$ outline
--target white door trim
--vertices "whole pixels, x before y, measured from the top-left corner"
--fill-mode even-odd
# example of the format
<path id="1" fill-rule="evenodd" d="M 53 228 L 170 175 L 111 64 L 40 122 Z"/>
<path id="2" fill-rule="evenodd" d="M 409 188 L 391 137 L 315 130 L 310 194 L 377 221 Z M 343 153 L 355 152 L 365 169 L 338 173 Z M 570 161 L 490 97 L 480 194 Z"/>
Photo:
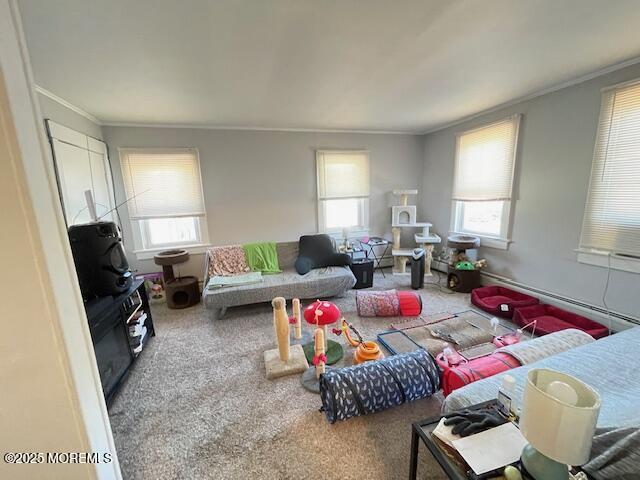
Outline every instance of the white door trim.
<path id="1" fill-rule="evenodd" d="M 28 191 L 34 210 L 40 238 L 45 252 L 45 268 L 51 280 L 51 285 L 56 301 L 56 307 L 62 341 L 61 347 L 67 357 L 72 381 L 70 394 L 77 401 L 78 426 L 91 452 L 110 452 L 113 456 L 113 462 L 94 465 L 96 479 L 122 479 L 116 452 L 83 303 L 78 285 L 53 171 L 53 163 L 46 139 L 42 117 L 37 99 L 19 12 L 16 0 L 0 0 L 0 66 L 4 75 L 8 97 L 27 183 Z"/>

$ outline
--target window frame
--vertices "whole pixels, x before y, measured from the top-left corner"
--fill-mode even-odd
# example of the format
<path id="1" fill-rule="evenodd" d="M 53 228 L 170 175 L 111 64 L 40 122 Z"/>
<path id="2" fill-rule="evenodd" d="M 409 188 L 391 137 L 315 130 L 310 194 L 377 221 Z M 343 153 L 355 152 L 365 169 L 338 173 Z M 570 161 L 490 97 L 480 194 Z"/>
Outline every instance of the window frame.
<path id="1" fill-rule="evenodd" d="M 319 233 L 325 233 L 332 236 L 338 235 L 341 239 L 344 228 L 349 228 L 349 236 L 361 236 L 366 235 L 369 231 L 369 197 L 345 197 L 338 199 L 322 199 L 318 198 L 318 216 L 319 222 L 318 229 Z M 326 228 L 326 210 L 325 208 L 326 202 L 334 200 L 352 200 L 354 199 L 359 201 L 358 209 L 359 225 L 348 227 L 344 227 Z"/>
<path id="2" fill-rule="evenodd" d="M 578 263 L 609 269 L 624 271 L 632 273 L 640 274 L 640 258 L 634 256 L 603 249 L 582 247 L 582 242 L 589 202 L 592 194 L 592 177 L 595 166 L 596 154 L 600 132 L 601 117 L 603 112 L 601 110 L 598 117 L 598 126 L 594 143 L 594 157 L 592 160 L 589 187 L 584 204 L 584 214 L 580 232 L 578 246 L 575 250 Z M 640 78 L 631 80 L 608 86 L 601 88 L 600 93 L 601 106 L 606 93 L 640 84 Z M 617 222 L 611 221 L 610 223 L 614 224 Z"/>
<path id="3" fill-rule="evenodd" d="M 348 228 L 350 238 L 368 235 L 370 228 L 370 176 L 368 180 L 369 186 L 369 195 L 365 196 L 355 196 L 325 199 L 320 197 L 320 190 L 317 186 L 317 229 L 319 233 L 324 233 L 333 237 L 341 239 L 344 229 Z M 359 225 L 347 227 L 326 228 L 326 210 L 325 206 L 327 201 L 336 200 L 348 200 L 353 199 L 359 200 L 358 211 Z M 316 163 L 316 182 L 319 182 L 319 155 L 328 153 L 343 154 L 365 154 L 367 159 L 368 168 L 370 173 L 370 158 L 369 151 L 364 149 L 319 149 L 315 151 Z"/>
<path id="4" fill-rule="evenodd" d="M 453 213 L 452 218 L 451 233 L 458 234 L 464 234 L 473 235 L 481 238 L 481 242 L 482 246 L 500 249 L 507 249 L 512 240 L 508 239 L 510 235 L 511 201 L 503 200 L 503 204 L 500 227 L 500 233 L 497 237 L 483 232 L 478 232 L 471 230 L 467 230 L 463 228 L 464 216 L 464 204 L 472 201 L 460 201 L 452 200 L 452 207 Z"/>
<path id="5" fill-rule="evenodd" d="M 154 218 L 149 218 L 141 220 L 133 220 L 138 223 L 143 247 L 145 251 L 150 251 L 154 250 L 187 246 L 194 245 L 202 245 L 202 232 L 201 217 L 158 217 Z M 177 219 L 178 218 L 189 218 L 194 220 L 195 232 L 196 239 L 194 241 L 178 242 L 171 242 L 159 244 L 152 244 L 151 239 L 151 234 L 148 223 L 149 221 L 162 219 L 163 220 Z"/>
<path id="6" fill-rule="evenodd" d="M 502 211 L 500 230 L 499 236 L 495 236 L 484 233 L 463 229 L 464 213 L 464 204 L 474 202 L 482 202 L 487 200 L 479 200 L 475 201 L 471 200 L 464 201 L 451 199 L 450 234 L 464 234 L 476 236 L 481 239 L 481 246 L 503 250 L 507 250 L 512 242 L 511 235 L 513 219 L 512 212 L 514 199 L 513 197 L 516 167 L 518 156 L 520 137 L 520 129 L 522 118 L 522 114 L 512 114 L 512 115 L 488 122 L 468 130 L 457 132 L 455 136 L 454 159 L 454 165 L 459 154 L 459 137 L 491 126 L 512 119 L 516 121 L 512 168 L 512 179 L 510 189 L 510 198 L 507 200 L 501 200 L 504 204 Z M 454 184 L 456 173 L 454 168 Z"/>
<path id="7" fill-rule="evenodd" d="M 133 252 L 138 260 L 152 259 L 157 252 L 174 248 L 181 248 L 186 249 L 192 254 L 204 253 L 210 246 L 206 208 L 202 178 L 201 164 L 198 149 L 194 147 L 156 148 L 157 147 L 141 148 L 135 148 L 123 147 L 118 149 L 120 156 L 124 153 L 137 152 L 150 155 L 183 152 L 190 152 L 194 154 L 198 170 L 201 193 L 203 198 L 204 215 L 200 216 L 188 217 L 196 219 L 196 233 L 199 239 L 195 242 L 175 242 L 164 244 L 151 246 L 149 235 L 148 226 L 144 223 L 149 220 L 159 219 L 186 218 L 181 216 L 171 217 L 164 216 L 154 217 L 150 217 L 143 219 L 128 219 L 132 229 L 134 244 L 134 248 Z M 123 167 L 122 161 L 120 162 L 121 169 Z"/>

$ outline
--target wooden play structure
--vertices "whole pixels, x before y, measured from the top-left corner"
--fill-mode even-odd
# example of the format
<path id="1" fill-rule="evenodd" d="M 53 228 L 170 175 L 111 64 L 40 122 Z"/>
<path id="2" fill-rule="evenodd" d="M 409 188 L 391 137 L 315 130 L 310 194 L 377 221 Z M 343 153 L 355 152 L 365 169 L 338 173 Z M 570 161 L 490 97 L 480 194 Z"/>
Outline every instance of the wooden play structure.
<path id="1" fill-rule="evenodd" d="M 294 326 L 294 338 L 299 341 L 302 337 L 301 312 L 301 307 L 300 300 L 295 297 L 292 301 L 292 305 L 293 313 L 292 322 Z"/>
<path id="2" fill-rule="evenodd" d="M 290 345 L 290 320 L 286 310 L 286 300 L 282 297 L 277 297 L 272 300 L 274 329 L 278 347 L 275 349 L 265 351 L 264 356 L 266 375 L 268 379 L 272 379 L 296 373 L 301 373 L 310 368 L 301 345 Z M 300 312 L 298 307 L 298 318 Z M 295 316 L 295 306 L 294 308 L 294 318 Z"/>

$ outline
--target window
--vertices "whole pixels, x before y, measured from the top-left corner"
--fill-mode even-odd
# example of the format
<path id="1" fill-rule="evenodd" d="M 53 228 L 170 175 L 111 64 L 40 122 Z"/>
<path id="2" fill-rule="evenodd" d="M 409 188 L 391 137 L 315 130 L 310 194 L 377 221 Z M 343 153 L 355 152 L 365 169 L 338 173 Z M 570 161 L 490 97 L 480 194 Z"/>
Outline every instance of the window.
<path id="1" fill-rule="evenodd" d="M 331 234 L 341 233 L 345 228 L 351 231 L 364 232 L 368 231 L 369 219 L 369 162 L 368 151 L 322 151 L 316 151 L 317 170 L 319 231 Z"/>
<path id="2" fill-rule="evenodd" d="M 640 81 L 606 89 L 603 93 L 593 161 L 589 191 L 586 203 L 580 242 L 580 252 L 640 258 Z"/>
<path id="3" fill-rule="evenodd" d="M 194 149 L 120 149 L 121 165 L 123 176 L 129 214 L 133 226 L 136 251 L 156 250 L 166 248 L 202 245 L 208 242 L 206 221 L 198 152 Z"/>
<path id="4" fill-rule="evenodd" d="M 510 214 L 517 141 L 520 115 L 516 115 L 480 128 L 458 134 L 456 142 L 454 184 L 453 188 L 452 231 L 459 233 L 467 233 L 477 235 L 483 238 L 483 245 L 499 248 L 506 248 L 508 244 Z"/>

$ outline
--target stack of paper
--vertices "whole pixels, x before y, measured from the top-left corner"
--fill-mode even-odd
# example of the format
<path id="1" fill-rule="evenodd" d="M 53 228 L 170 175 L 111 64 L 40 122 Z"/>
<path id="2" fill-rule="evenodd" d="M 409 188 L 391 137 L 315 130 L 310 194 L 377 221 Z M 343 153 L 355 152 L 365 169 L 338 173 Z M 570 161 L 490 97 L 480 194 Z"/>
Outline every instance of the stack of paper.
<path id="1" fill-rule="evenodd" d="M 517 427 L 513 423 L 509 422 L 502 425 L 470 436 L 457 439 L 451 441 L 452 445 L 464 459 L 477 475 L 492 471 L 518 461 L 524 448 L 528 443 Z"/>

